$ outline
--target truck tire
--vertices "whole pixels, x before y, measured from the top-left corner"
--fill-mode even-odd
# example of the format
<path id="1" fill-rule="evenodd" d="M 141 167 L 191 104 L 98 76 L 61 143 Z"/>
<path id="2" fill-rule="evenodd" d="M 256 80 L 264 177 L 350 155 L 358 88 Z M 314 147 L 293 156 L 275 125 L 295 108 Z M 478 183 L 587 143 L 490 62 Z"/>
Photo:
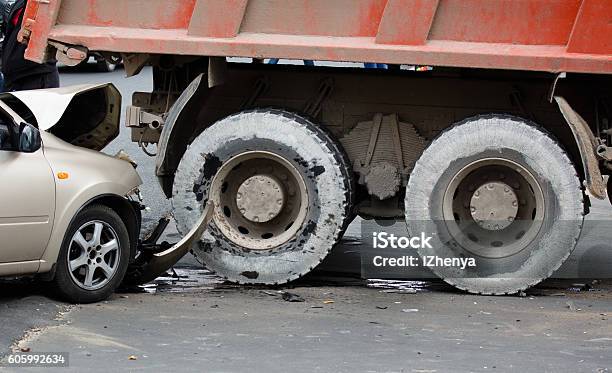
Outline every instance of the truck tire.
<path id="1" fill-rule="evenodd" d="M 607 193 L 609 202 L 612 203 L 612 176 L 610 176 L 608 177 L 607 188 Z"/>
<path id="2" fill-rule="evenodd" d="M 212 240 L 201 240 L 193 253 L 210 269 L 230 281 L 246 284 L 280 284 L 294 280 L 307 273 L 320 263 L 340 238 L 351 216 L 353 189 L 351 168 L 338 143 L 319 127 L 301 116 L 280 110 L 249 110 L 230 116 L 212 125 L 196 138 L 184 154 L 176 174 L 173 189 L 173 209 L 179 231 L 184 234 L 194 225 L 207 201 L 211 198 L 215 203 L 214 216 L 208 230 Z"/>
<path id="3" fill-rule="evenodd" d="M 430 246 L 418 249 L 423 263 L 448 283 L 471 293 L 488 294 L 513 294 L 535 285 L 558 269 L 573 250 L 581 233 L 584 216 L 583 195 L 580 182 L 573 164 L 558 144 L 548 135 L 532 123 L 518 117 L 499 115 L 484 115 L 465 120 L 443 133 L 433 141 L 416 164 L 407 186 L 405 201 L 405 214 L 409 235 L 416 236 L 424 232 L 433 237 Z M 460 265 L 460 258 L 474 259 L 475 267 Z"/>

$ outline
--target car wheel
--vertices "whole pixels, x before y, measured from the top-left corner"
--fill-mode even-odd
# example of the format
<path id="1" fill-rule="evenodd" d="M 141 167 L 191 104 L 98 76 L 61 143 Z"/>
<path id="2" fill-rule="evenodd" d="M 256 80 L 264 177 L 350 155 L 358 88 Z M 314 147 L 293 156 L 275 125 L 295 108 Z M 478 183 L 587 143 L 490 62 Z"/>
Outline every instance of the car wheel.
<path id="1" fill-rule="evenodd" d="M 130 242 L 127 228 L 117 213 L 108 207 L 100 205 L 92 205 L 80 211 L 71 224 L 64 239 L 56 265 L 56 273 L 54 281 L 56 291 L 61 298 L 74 303 L 88 303 L 97 302 L 108 298 L 122 281 L 127 269 L 130 256 Z"/>

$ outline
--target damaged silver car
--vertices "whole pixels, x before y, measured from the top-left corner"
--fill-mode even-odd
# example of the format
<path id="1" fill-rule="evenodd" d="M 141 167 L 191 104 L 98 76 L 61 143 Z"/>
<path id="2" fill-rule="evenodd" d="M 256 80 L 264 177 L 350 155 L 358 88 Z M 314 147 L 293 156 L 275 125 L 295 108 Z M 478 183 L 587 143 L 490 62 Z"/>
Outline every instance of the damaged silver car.
<path id="1" fill-rule="evenodd" d="M 138 187 L 142 182 L 132 163 L 98 152 L 118 135 L 121 97 L 116 88 L 109 84 L 94 86 L 81 86 L 58 89 L 7 93 L 0 96 L 0 276 L 46 273 L 61 297 L 69 301 L 82 303 L 98 301 L 107 298 L 122 281 L 137 244 L 140 226 L 140 206 L 137 199 Z"/>
<path id="2" fill-rule="evenodd" d="M 184 256 L 202 234 L 212 215 L 212 207 L 207 206 L 198 222 L 186 236 L 175 245 L 156 243 L 168 222 L 164 219 L 146 240 L 139 240 L 142 204 L 138 188 L 142 181 L 135 169 L 135 165 L 125 153 L 112 157 L 99 152 L 119 135 L 121 96 L 112 83 L 69 87 L 57 89 L 5 93 L 0 96 L 0 277 L 37 274 L 53 283 L 58 295 L 71 302 L 86 303 L 106 299 L 123 281 L 132 285 L 151 281 L 168 269 Z"/>

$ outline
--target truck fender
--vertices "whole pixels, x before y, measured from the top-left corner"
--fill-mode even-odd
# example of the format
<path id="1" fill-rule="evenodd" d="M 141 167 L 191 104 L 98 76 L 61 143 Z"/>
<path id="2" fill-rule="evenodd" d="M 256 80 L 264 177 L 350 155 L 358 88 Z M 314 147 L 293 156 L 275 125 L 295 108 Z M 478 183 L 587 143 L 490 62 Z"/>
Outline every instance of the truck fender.
<path id="1" fill-rule="evenodd" d="M 169 199 L 172 194 L 172 189 L 173 175 L 183 154 L 186 151 L 188 143 L 193 131 L 184 129 L 188 126 L 194 129 L 194 123 L 201 108 L 200 104 L 204 93 L 209 88 L 203 73 L 197 76 L 183 92 L 171 108 L 161 134 L 158 146 L 158 153 L 156 159 L 156 172 L 162 189 Z"/>
<path id="2" fill-rule="evenodd" d="M 553 96 L 558 105 L 562 114 L 569 126 L 575 138 L 581 156 L 586 182 L 586 186 L 591 195 L 599 199 L 604 200 L 607 195 L 607 187 L 599 167 L 599 161 L 596 152 L 600 144 L 594 135 L 587 123 L 569 104 L 562 96 Z"/>
<path id="3" fill-rule="evenodd" d="M 172 194 L 172 186 L 174 174 L 194 132 L 199 127 L 195 123 L 205 97 L 211 88 L 224 84 L 227 73 L 227 63 L 225 57 L 209 57 L 207 75 L 201 74 L 196 77 L 182 93 L 169 112 L 160 137 L 156 162 L 156 174 L 159 179 L 162 189 L 169 199 Z"/>

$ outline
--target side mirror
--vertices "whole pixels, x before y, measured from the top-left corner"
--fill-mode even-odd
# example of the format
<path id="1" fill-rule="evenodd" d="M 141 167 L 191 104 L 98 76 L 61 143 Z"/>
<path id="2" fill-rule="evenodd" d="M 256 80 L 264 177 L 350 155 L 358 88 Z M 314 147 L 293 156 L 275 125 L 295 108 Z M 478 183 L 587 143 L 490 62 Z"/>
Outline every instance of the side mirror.
<path id="1" fill-rule="evenodd" d="M 18 151 L 25 153 L 31 153 L 35 152 L 41 148 L 42 143 L 41 136 L 39 130 L 32 125 L 27 123 L 23 123 L 19 126 L 18 147 Z"/>

